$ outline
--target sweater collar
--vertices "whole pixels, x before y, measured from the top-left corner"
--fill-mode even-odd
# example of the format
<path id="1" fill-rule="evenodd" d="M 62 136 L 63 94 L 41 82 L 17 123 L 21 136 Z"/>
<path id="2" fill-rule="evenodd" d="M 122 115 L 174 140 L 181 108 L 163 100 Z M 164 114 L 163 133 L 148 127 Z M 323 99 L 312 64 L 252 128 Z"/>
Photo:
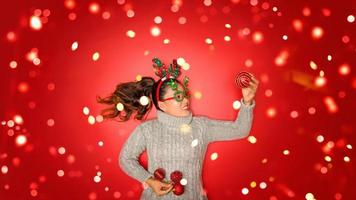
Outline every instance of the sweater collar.
<path id="1" fill-rule="evenodd" d="M 183 124 L 188 124 L 188 126 L 191 122 L 193 117 L 192 118 L 192 113 L 190 110 L 189 115 L 185 116 L 175 116 L 171 115 L 159 110 L 157 110 L 157 115 L 158 121 L 166 125 L 175 127 L 179 127 Z"/>

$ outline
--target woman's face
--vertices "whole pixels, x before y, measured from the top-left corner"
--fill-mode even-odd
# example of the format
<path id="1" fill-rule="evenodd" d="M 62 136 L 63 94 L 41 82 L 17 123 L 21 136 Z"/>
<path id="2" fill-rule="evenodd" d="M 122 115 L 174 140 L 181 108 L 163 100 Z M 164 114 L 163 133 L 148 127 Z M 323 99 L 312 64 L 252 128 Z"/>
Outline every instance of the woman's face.
<path id="1" fill-rule="evenodd" d="M 188 116 L 190 112 L 189 105 L 189 98 L 188 100 L 185 96 L 183 100 L 179 102 L 173 98 L 174 99 L 163 101 L 164 102 L 160 101 L 158 102 L 159 106 L 164 112 L 174 116 Z M 173 90 L 168 86 L 167 91 L 165 95 L 164 94 L 164 99 L 169 98 L 174 96 L 175 91 Z M 183 91 L 184 91 L 183 86 L 180 84 L 178 84 L 178 90 Z M 182 95 L 184 94 L 179 94 Z"/>

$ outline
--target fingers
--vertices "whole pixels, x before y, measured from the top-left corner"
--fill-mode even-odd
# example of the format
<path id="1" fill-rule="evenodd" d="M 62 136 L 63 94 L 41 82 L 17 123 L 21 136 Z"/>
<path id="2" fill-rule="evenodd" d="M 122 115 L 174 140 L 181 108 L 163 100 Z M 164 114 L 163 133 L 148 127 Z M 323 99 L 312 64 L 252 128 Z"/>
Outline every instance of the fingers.
<path id="1" fill-rule="evenodd" d="M 168 193 L 173 189 L 173 184 L 172 186 L 166 187 L 161 189 L 158 193 L 159 197 L 160 196 L 164 195 Z"/>

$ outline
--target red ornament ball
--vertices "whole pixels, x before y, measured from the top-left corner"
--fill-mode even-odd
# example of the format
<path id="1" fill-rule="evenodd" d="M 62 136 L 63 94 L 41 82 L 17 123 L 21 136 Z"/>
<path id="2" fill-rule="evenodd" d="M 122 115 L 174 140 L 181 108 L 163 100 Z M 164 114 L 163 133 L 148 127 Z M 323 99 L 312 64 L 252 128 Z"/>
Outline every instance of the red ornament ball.
<path id="1" fill-rule="evenodd" d="M 173 192 L 175 195 L 179 195 L 178 196 L 183 194 L 184 192 L 184 186 L 179 183 L 175 183 L 173 187 Z"/>
<path id="2" fill-rule="evenodd" d="M 177 171 L 172 172 L 170 176 L 170 179 L 175 183 L 179 183 L 182 178 L 183 177 L 182 172 L 181 172 L 177 170 Z"/>
<path id="3" fill-rule="evenodd" d="M 154 177 L 159 180 L 162 181 L 165 177 L 166 174 L 164 169 L 163 168 L 159 168 L 155 170 L 154 173 Z"/>

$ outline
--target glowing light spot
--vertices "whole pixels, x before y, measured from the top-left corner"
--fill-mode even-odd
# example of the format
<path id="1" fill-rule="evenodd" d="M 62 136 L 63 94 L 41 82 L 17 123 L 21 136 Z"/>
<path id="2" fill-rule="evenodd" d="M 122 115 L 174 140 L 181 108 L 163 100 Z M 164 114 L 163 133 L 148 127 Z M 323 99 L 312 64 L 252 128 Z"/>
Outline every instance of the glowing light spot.
<path id="1" fill-rule="evenodd" d="M 32 197 L 36 197 L 38 195 L 38 191 L 34 189 L 33 188 L 30 192 L 30 193 Z"/>
<path id="2" fill-rule="evenodd" d="M 75 161 L 75 156 L 73 155 L 68 155 L 67 160 L 67 161 L 69 164 L 73 164 Z"/>
<path id="3" fill-rule="evenodd" d="M 115 191 L 113 195 L 113 196 L 115 199 L 119 199 L 122 195 L 120 192 L 116 191 Z"/>
<path id="4" fill-rule="evenodd" d="M 132 18 L 135 16 L 135 12 L 132 10 L 128 10 L 126 14 L 127 14 L 127 17 Z"/>
<path id="5" fill-rule="evenodd" d="M 92 125 L 95 124 L 95 117 L 91 115 L 88 117 L 88 123 Z"/>
<path id="6" fill-rule="evenodd" d="M 191 148 L 192 146 L 193 148 L 197 146 L 199 142 L 199 140 L 198 139 L 194 139 L 191 144 Z"/>
<path id="7" fill-rule="evenodd" d="M 50 127 L 54 126 L 55 122 L 54 119 L 48 119 L 47 121 L 47 125 Z"/>
<path id="8" fill-rule="evenodd" d="M 162 23 L 162 17 L 158 16 L 157 15 L 154 19 L 154 21 L 157 25 L 158 24 Z"/>
<path id="9" fill-rule="evenodd" d="M 186 63 L 185 59 L 181 57 L 180 56 L 177 60 L 177 64 L 180 65 L 184 65 L 182 64 Z"/>
<path id="10" fill-rule="evenodd" d="M 253 136 L 249 136 L 248 139 L 248 140 L 251 144 L 255 144 L 257 142 L 257 138 Z"/>
<path id="11" fill-rule="evenodd" d="M 1 171 L 3 174 L 7 174 L 8 172 L 8 167 L 5 165 L 1 167 Z"/>
<path id="12" fill-rule="evenodd" d="M 102 13 L 102 18 L 106 20 L 110 19 L 111 17 L 111 16 L 110 12 L 106 11 Z"/>
<path id="13" fill-rule="evenodd" d="M 332 161 L 330 160 L 332 160 L 330 156 L 325 156 L 324 159 L 325 161 L 330 162 Z"/>
<path id="14" fill-rule="evenodd" d="M 302 32 L 303 30 L 303 24 L 301 20 L 297 19 L 295 19 L 294 21 L 293 19 L 292 25 L 293 23 L 293 28 L 298 32 Z"/>
<path id="15" fill-rule="evenodd" d="M 140 104 L 144 106 L 148 105 L 150 101 L 148 97 L 146 96 L 141 96 L 139 102 L 140 100 Z"/>
<path id="16" fill-rule="evenodd" d="M 307 193 L 305 196 L 306 200 L 314 200 L 314 195 L 311 193 Z"/>
<path id="17" fill-rule="evenodd" d="M 214 152 L 215 153 L 212 153 L 210 157 L 212 161 L 213 160 L 216 160 L 218 157 L 218 153 Z"/>
<path id="18" fill-rule="evenodd" d="M 97 52 L 95 52 L 92 56 L 92 60 L 95 61 L 99 60 L 100 56 L 101 55 Z"/>
<path id="19" fill-rule="evenodd" d="M 265 96 L 267 97 L 271 97 L 273 94 L 272 90 L 268 89 L 265 91 Z"/>
<path id="20" fill-rule="evenodd" d="M 350 162 L 350 158 L 348 156 L 344 156 L 344 161 L 346 162 Z"/>
<path id="21" fill-rule="evenodd" d="M 213 43 L 213 40 L 209 38 L 206 38 L 205 41 L 205 43 L 210 45 L 211 44 Z"/>
<path id="22" fill-rule="evenodd" d="M 26 144 L 27 142 L 27 137 L 24 135 L 18 135 L 15 140 L 17 146 L 22 146 Z"/>
<path id="23" fill-rule="evenodd" d="M 276 116 L 277 112 L 275 108 L 268 108 L 266 112 L 267 117 L 272 118 L 274 118 Z"/>
<path id="24" fill-rule="evenodd" d="M 118 103 L 116 106 L 116 109 L 119 111 L 123 111 L 124 109 L 124 105 L 122 103 Z"/>
<path id="25" fill-rule="evenodd" d="M 320 170 L 320 171 L 322 174 L 326 174 L 328 171 L 329 170 L 325 167 L 321 167 Z"/>
<path id="26" fill-rule="evenodd" d="M 250 5 L 253 6 L 257 6 L 258 4 L 258 0 L 250 0 Z"/>
<path id="27" fill-rule="evenodd" d="M 290 153 L 290 151 L 286 149 L 287 150 L 283 150 L 283 154 L 285 155 L 289 155 Z"/>
<path id="28" fill-rule="evenodd" d="M 10 68 L 14 69 L 17 68 L 17 62 L 15 61 L 11 61 L 9 64 Z"/>
<path id="29" fill-rule="evenodd" d="M 302 11 L 303 15 L 306 16 L 310 16 L 311 14 L 311 9 L 308 7 L 304 7 Z"/>
<path id="30" fill-rule="evenodd" d="M 186 134 L 191 132 L 192 131 L 192 127 L 190 125 L 186 124 L 182 124 L 180 127 L 180 131 L 182 134 Z"/>
<path id="31" fill-rule="evenodd" d="M 98 144 L 98 146 L 103 147 L 104 143 L 103 141 L 99 141 Z"/>
<path id="32" fill-rule="evenodd" d="M 181 17 L 178 19 L 178 23 L 182 25 L 186 24 L 187 23 L 187 19 L 185 17 Z"/>
<path id="33" fill-rule="evenodd" d="M 259 186 L 260 186 L 260 189 L 266 189 L 267 188 L 267 184 L 265 182 L 261 182 Z"/>
<path id="34" fill-rule="evenodd" d="M 13 120 L 9 120 L 7 123 L 8 127 L 11 128 L 15 125 L 15 124 Z"/>
<path id="35" fill-rule="evenodd" d="M 95 14 L 99 13 L 100 9 L 100 5 L 97 3 L 94 2 L 89 4 L 89 8 L 88 8 L 90 13 Z"/>
<path id="36" fill-rule="evenodd" d="M 327 81 L 325 77 L 317 77 L 314 82 L 314 84 L 318 87 L 322 87 L 326 85 Z"/>
<path id="37" fill-rule="evenodd" d="M 84 107 L 83 110 L 83 114 L 85 115 L 89 115 L 90 111 L 88 107 Z"/>
<path id="38" fill-rule="evenodd" d="M 190 64 L 186 62 L 182 65 L 182 69 L 186 71 L 190 69 Z"/>
<path id="39" fill-rule="evenodd" d="M 13 42 L 16 41 L 16 36 L 15 32 L 11 31 L 7 33 L 6 37 L 9 42 Z"/>
<path id="40" fill-rule="evenodd" d="M 63 177 L 64 175 L 64 171 L 62 170 L 58 170 L 57 173 L 58 178 L 59 177 Z"/>
<path id="41" fill-rule="evenodd" d="M 334 97 L 328 96 L 324 98 L 323 101 L 323 102 L 327 108 L 328 112 L 331 113 L 335 113 L 339 110 L 337 105 L 333 98 Z"/>
<path id="42" fill-rule="evenodd" d="M 231 41 L 231 37 L 229 36 L 224 36 L 224 40 L 228 42 Z"/>
<path id="43" fill-rule="evenodd" d="M 324 34 L 324 30 L 320 27 L 314 27 L 312 30 L 312 38 L 316 40 L 320 39 Z"/>
<path id="44" fill-rule="evenodd" d="M 78 49 L 78 42 L 76 41 L 74 42 L 73 42 L 71 46 L 71 50 L 74 51 Z"/>
<path id="45" fill-rule="evenodd" d="M 316 139 L 319 143 L 322 143 L 324 140 L 324 136 L 320 135 L 318 135 Z"/>
<path id="46" fill-rule="evenodd" d="M 99 123 L 103 121 L 104 119 L 102 115 L 97 115 L 95 119 L 97 123 L 98 122 Z"/>
<path id="47" fill-rule="evenodd" d="M 328 55 L 327 58 L 328 61 L 331 61 L 332 60 L 332 56 L 330 55 Z"/>
<path id="48" fill-rule="evenodd" d="M 170 42 L 170 40 L 168 39 L 164 39 L 163 42 L 163 44 L 169 44 Z"/>
<path id="49" fill-rule="evenodd" d="M 94 182 L 99 183 L 101 181 L 101 177 L 99 176 L 95 176 L 94 178 Z"/>
<path id="50" fill-rule="evenodd" d="M 347 64 L 343 64 L 340 66 L 339 67 L 338 71 L 340 75 L 345 75 L 343 76 L 350 74 L 351 69 L 349 65 Z"/>
<path id="51" fill-rule="evenodd" d="M 194 93 L 194 98 L 198 99 L 202 99 L 202 93 L 198 91 L 197 91 L 195 92 Z"/>
<path id="52" fill-rule="evenodd" d="M 65 0 L 64 3 L 65 7 L 68 9 L 74 9 L 76 5 L 76 4 L 75 0 Z"/>
<path id="53" fill-rule="evenodd" d="M 40 65 L 41 61 L 39 58 L 34 58 L 32 62 L 33 62 L 33 64 L 37 66 Z"/>
<path id="54" fill-rule="evenodd" d="M 127 36 L 130 38 L 134 38 L 136 34 L 134 31 L 130 30 L 129 29 L 126 33 L 126 37 Z"/>
<path id="55" fill-rule="evenodd" d="M 171 6 L 171 11 L 175 13 L 178 12 L 180 7 L 178 7 L 180 6 L 175 4 Z"/>
<path id="56" fill-rule="evenodd" d="M 250 184 L 251 189 L 252 188 L 255 188 L 257 185 L 258 184 L 254 181 L 253 180 Z"/>
<path id="57" fill-rule="evenodd" d="M 243 195 L 247 195 L 249 192 L 248 188 L 243 188 L 241 191 Z"/>
<path id="58" fill-rule="evenodd" d="M 231 27 L 231 24 L 225 24 L 225 28 L 231 29 L 232 25 Z"/>
<path id="59" fill-rule="evenodd" d="M 310 61 L 309 66 L 310 64 L 311 69 L 316 70 L 317 69 L 317 65 L 314 61 Z"/>
<path id="60" fill-rule="evenodd" d="M 325 17 L 329 17 L 331 14 L 331 10 L 327 8 L 324 8 L 323 7 L 322 12 Z"/>
<path id="61" fill-rule="evenodd" d="M 247 61 L 246 59 L 244 63 L 246 67 L 252 67 L 253 65 L 253 61 L 251 59 L 247 59 Z"/>
<path id="62" fill-rule="evenodd" d="M 232 105 L 234 110 L 236 110 L 240 109 L 241 105 L 241 102 L 239 100 L 235 100 Z"/>
<path id="63" fill-rule="evenodd" d="M 350 24 L 351 23 L 355 22 L 355 16 L 351 15 L 348 15 L 347 20 Z"/>
<path id="64" fill-rule="evenodd" d="M 212 5 L 212 0 L 204 0 L 203 3 L 206 7 L 207 5 L 207 7 Z"/>
<path id="65" fill-rule="evenodd" d="M 125 0 L 117 0 L 117 2 L 120 6 L 121 5 L 125 4 Z"/>
<path id="66" fill-rule="evenodd" d="M 77 17 L 78 16 L 74 13 L 69 13 L 68 15 L 68 19 L 72 21 L 74 21 Z"/>
<path id="67" fill-rule="evenodd" d="M 180 184 L 183 185 L 187 185 L 187 180 L 184 178 L 183 177 L 180 181 Z"/>
<path id="68" fill-rule="evenodd" d="M 139 73 L 136 77 L 136 80 L 137 82 L 142 80 L 142 77 Z"/>
<path id="69" fill-rule="evenodd" d="M 288 41 L 288 36 L 287 35 L 283 35 L 282 38 L 282 39 L 286 41 L 287 39 Z"/>
<path id="70" fill-rule="evenodd" d="M 288 56 L 289 58 L 289 53 L 286 51 L 281 51 L 277 57 L 275 59 L 275 64 L 278 66 L 284 66 L 287 62 Z"/>
<path id="71" fill-rule="evenodd" d="M 63 147 L 59 147 L 61 148 L 58 148 L 58 152 L 60 155 L 64 155 L 66 151 L 67 150 Z"/>
<path id="72" fill-rule="evenodd" d="M 41 19 L 37 16 L 32 16 L 30 19 L 30 27 L 34 30 L 40 30 L 42 28 L 42 24 Z"/>
<path id="73" fill-rule="evenodd" d="M 300 114 L 296 111 L 292 111 L 290 114 L 291 117 L 293 118 L 297 118 L 299 115 Z"/>
<path id="74" fill-rule="evenodd" d="M 352 145 L 351 144 L 347 144 L 346 146 L 350 151 L 352 149 Z"/>
<path id="75" fill-rule="evenodd" d="M 22 125 L 24 121 L 22 117 L 23 116 L 17 115 L 15 115 L 13 119 L 16 124 Z"/>
<path id="76" fill-rule="evenodd" d="M 257 44 L 262 42 L 264 38 L 263 34 L 261 33 L 263 32 L 258 31 L 256 32 L 254 32 L 252 36 L 254 42 L 257 43 Z"/>
<path id="77" fill-rule="evenodd" d="M 159 36 L 161 32 L 160 28 L 158 27 L 155 27 L 151 28 L 151 35 L 155 37 Z"/>

